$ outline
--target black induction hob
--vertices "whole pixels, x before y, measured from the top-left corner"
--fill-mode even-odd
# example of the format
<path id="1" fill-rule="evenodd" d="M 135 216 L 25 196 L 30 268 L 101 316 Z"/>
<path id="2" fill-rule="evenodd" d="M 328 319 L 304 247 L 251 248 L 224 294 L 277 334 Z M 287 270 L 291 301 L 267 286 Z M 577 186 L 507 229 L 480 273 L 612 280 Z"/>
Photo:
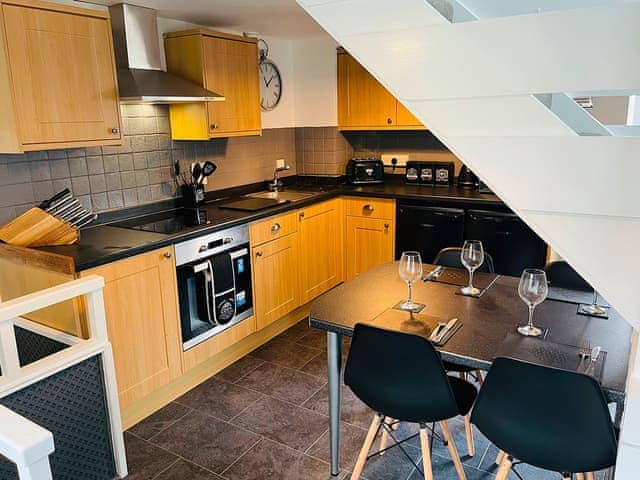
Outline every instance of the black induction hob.
<path id="1" fill-rule="evenodd" d="M 129 219 L 111 224 L 114 226 L 131 229 L 167 234 L 174 234 L 190 228 L 207 225 L 212 223 L 212 219 L 206 209 L 192 209 L 182 208 Z M 221 220 L 218 215 L 215 220 Z"/>

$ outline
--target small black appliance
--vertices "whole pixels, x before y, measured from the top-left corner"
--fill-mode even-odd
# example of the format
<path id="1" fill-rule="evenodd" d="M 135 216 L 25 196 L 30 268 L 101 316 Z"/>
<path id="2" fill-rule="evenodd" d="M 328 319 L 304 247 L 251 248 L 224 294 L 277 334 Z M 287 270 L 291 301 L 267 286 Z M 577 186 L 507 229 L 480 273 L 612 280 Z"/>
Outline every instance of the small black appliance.
<path id="1" fill-rule="evenodd" d="M 349 183 L 354 184 L 378 184 L 384 182 L 384 165 L 381 160 L 373 158 L 352 158 L 347 165 L 346 172 Z"/>

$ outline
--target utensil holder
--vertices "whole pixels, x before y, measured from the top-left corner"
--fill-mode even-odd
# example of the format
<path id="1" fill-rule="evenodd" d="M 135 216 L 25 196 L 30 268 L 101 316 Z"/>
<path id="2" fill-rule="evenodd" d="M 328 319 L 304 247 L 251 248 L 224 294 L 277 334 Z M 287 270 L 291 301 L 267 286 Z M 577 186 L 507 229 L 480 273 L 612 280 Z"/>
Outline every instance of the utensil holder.
<path id="1" fill-rule="evenodd" d="M 205 199 L 205 191 L 204 186 L 200 185 L 183 185 L 181 186 L 184 205 L 187 208 L 194 208 L 199 206 L 203 204 Z"/>
<path id="2" fill-rule="evenodd" d="M 79 237 L 79 230 L 69 225 L 38 207 L 33 207 L 10 222 L 0 228 L 0 240 L 10 245 L 26 247 L 56 246 L 61 245 L 70 245 L 78 241 Z"/>

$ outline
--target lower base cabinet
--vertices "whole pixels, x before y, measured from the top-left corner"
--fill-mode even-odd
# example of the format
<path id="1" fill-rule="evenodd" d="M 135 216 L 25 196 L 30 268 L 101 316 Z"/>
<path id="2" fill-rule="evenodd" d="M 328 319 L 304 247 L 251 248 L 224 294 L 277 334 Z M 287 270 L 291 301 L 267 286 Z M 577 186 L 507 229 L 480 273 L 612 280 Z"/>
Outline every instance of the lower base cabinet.
<path id="1" fill-rule="evenodd" d="M 394 251 L 394 228 L 392 220 L 383 219 L 346 216 L 346 240 L 345 244 L 346 268 L 346 280 L 351 279 L 357 275 L 377 265 L 393 261 Z"/>
<path id="2" fill-rule="evenodd" d="M 181 339 L 179 328 L 176 287 L 176 273 L 172 247 L 167 247 L 82 272 L 82 276 L 99 275 L 105 278 L 104 299 L 108 335 L 113 349 L 120 405 L 124 408 L 168 383 L 182 374 Z"/>
<path id="3" fill-rule="evenodd" d="M 286 236 L 255 247 L 253 251 L 253 263 L 255 310 L 257 314 L 257 330 L 262 329 L 298 307 L 300 303 L 299 286 L 298 282 L 300 261 L 298 239 L 298 233 L 293 233 Z"/>

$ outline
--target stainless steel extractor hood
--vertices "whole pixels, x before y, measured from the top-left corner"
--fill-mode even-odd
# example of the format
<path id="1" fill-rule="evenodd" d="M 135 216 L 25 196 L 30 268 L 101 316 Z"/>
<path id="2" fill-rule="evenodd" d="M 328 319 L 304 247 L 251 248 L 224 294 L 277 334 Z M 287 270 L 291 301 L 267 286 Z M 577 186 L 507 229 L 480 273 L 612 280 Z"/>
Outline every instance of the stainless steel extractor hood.
<path id="1" fill-rule="evenodd" d="M 224 96 L 208 90 L 197 84 L 162 70 L 156 10 L 127 4 L 118 4 L 109 7 L 111 18 L 121 103 L 177 103 L 225 100 Z"/>

